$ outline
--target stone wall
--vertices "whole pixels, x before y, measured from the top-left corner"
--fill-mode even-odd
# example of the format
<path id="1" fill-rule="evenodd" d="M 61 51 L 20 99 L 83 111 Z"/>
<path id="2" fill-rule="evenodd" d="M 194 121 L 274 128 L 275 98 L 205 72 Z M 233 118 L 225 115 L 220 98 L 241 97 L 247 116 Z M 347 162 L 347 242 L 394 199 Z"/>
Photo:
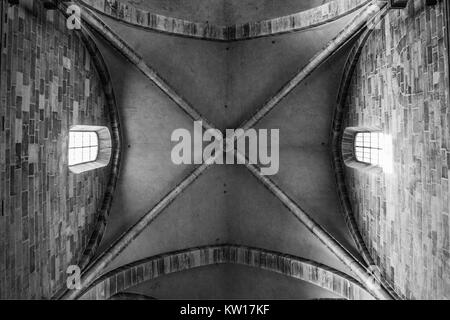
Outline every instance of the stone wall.
<path id="1" fill-rule="evenodd" d="M 8 6 L 7 1 L 2 0 L 1 38 L 0 143 L 0 192 L 1 204 L 0 227 L 0 298 L 48 298 L 65 283 L 65 272 L 68 265 L 76 263 L 81 256 L 91 233 L 98 209 L 102 201 L 109 174 L 109 167 L 77 175 L 70 173 L 67 164 L 68 131 L 71 125 L 79 124 L 94 125 L 108 125 L 109 121 L 104 95 L 94 66 L 77 32 L 66 30 L 66 19 L 58 11 L 46 11 L 38 0 L 22 0 L 18 6 Z"/>
<path id="2" fill-rule="evenodd" d="M 373 32 L 363 50 L 354 75 L 347 100 L 349 111 L 346 121 L 347 126 L 379 127 L 393 138 L 394 174 L 373 174 L 347 168 L 346 173 L 353 210 L 364 239 L 373 257 L 389 281 L 394 284 L 397 290 L 407 298 L 450 298 L 449 221 L 449 190 L 448 179 L 450 163 L 450 144 L 448 96 L 449 89 L 446 19 L 443 0 L 434 6 L 425 6 L 425 0 L 410 0 L 407 8 L 403 10 L 392 10 L 382 22 L 379 29 Z"/>

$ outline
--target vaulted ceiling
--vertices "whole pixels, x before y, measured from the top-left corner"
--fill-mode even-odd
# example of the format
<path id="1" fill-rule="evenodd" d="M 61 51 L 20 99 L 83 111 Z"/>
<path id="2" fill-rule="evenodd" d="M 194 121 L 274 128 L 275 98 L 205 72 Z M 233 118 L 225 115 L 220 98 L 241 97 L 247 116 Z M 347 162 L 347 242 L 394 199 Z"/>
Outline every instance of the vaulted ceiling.
<path id="1" fill-rule="evenodd" d="M 387 1 L 353 0 L 193 0 L 189 1 L 137 0 L 75 0 L 81 9 L 82 29 L 76 32 L 90 56 L 103 91 L 110 115 L 109 127 L 113 134 L 114 155 L 102 181 L 103 202 L 95 200 L 89 209 L 100 213 L 80 231 L 88 239 L 78 240 L 86 247 L 78 262 L 83 270 L 80 290 L 68 290 L 63 285 L 53 298 L 219 298 L 312 299 L 316 298 L 379 299 L 399 298 L 398 291 L 386 281 L 381 285 L 373 274 L 375 263 L 362 236 L 359 217 L 348 193 L 340 149 L 343 125 L 347 118 L 347 95 L 359 93 L 353 73 L 360 70 L 359 59 L 368 38 L 390 8 Z M 220 165 L 215 164 L 177 165 L 171 162 L 172 132 L 181 127 L 193 133 L 193 120 L 203 120 L 204 129 L 279 129 L 279 171 L 273 176 L 262 176 L 258 164 Z M 51 242 L 52 281 L 65 271 L 52 251 L 62 245 Z M 78 61 L 79 53 L 73 53 L 72 38 L 65 35 L 64 49 Z M 64 147 L 64 133 L 72 120 L 71 115 L 57 141 Z M 84 212 L 84 205 L 78 192 L 76 212 Z M 62 184 L 67 175 L 72 186 L 74 175 L 62 170 Z M 80 176 L 87 188 L 92 185 L 90 176 Z M 67 4 L 61 2 L 55 15 L 65 12 Z M 59 230 L 60 241 L 61 224 L 56 224 L 52 230 Z M 66 158 L 56 159 L 62 168 Z M 234 150 L 228 151 L 238 157 L 245 157 Z M 70 104 L 64 112 L 74 112 Z M 64 70 L 71 66 L 64 60 Z M 66 263 L 76 258 L 69 256 Z"/>
<path id="2" fill-rule="evenodd" d="M 320 7 L 324 1 L 285 1 L 281 7 L 270 1 L 247 1 L 177 2 L 145 1 L 129 3 L 88 2 L 83 16 L 108 69 L 120 118 L 122 151 L 120 172 L 105 231 L 85 274 L 86 279 L 107 279 L 117 272 L 157 256 L 173 257 L 169 253 L 198 247 L 211 248 L 218 246 L 241 246 L 275 253 L 278 258 L 287 254 L 331 268 L 356 283 L 367 281 L 353 268 L 353 264 L 367 268 L 348 229 L 337 192 L 330 150 L 330 130 L 340 84 L 347 58 L 359 31 L 370 18 L 366 1 L 344 5 L 333 3 Z M 271 109 L 255 123 L 255 128 L 280 130 L 280 171 L 274 176 L 262 181 L 243 165 L 174 165 L 169 156 L 174 143 L 170 139 L 171 133 L 179 127 L 193 131 L 193 119 L 202 119 L 217 129 L 238 128 L 272 99 L 276 101 Z M 183 19 L 184 23 L 207 23 L 210 29 L 230 27 L 292 15 L 299 12 L 310 19 L 309 25 L 277 31 L 274 21 L 271 37 L 256 35 L 236 42 L 227 33 L 222 40 L 194 34 L 183 34 L 183 29 L 155 30 L 170 25 L 170 18 Z M 213 297 L 251 297 L 258 283 L 262 287 L 280 286 L 276 274 L 268 275 L 265 284 L 255 280 L 252 285 L 233 288 L 226 286 L 230 278 L 245 278 L 254 272 L 245 271 L 248 267 L 232 267 L 232 258 L 224 267 L 198 266 L 200 270 L 176 273 L 178 288 L 186 281 L 217 282 L 216 293 L 210 292 Z M 335 293 L 325 294 L 321 289 L 309 290 L 311 279 L 297 278 L 302 290 L 287 289 L 286 297 L 297 298 L 342 296 Z M 140 281 L 135 291 L 129 283 L 120 289 L 157 296 L 152 288 L 166 285 L 164 276 L 156 280 Z M 167 22 L 151 26 L 135 17 L 147 10 Z M 276 298 L 278 291 L 261 289 L 261 297 Z M 320 232 L 307 224 L 305 219 L 317 224 Z M 209 296 L 207 292 L 191 294 L 195 296 Z M 182 289 L 181 296 L 190 295 Z M 174 286 L 168 278 L 167 286 Z M 298 218 L 304 213 L 307 218 Z"/>

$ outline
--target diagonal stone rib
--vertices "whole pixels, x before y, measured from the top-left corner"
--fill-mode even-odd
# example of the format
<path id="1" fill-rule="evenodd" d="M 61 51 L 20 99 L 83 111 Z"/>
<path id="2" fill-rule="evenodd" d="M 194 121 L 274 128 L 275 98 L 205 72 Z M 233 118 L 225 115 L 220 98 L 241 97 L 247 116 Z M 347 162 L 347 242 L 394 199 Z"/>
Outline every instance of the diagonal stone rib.
<path id="1" fill-rule="evenodd" d="M 321 226 L 315 221 L 281 189 L 275 183 L 265 176 L 261 174 L 261 170 L 255 165 L 250 164 L 247 158 L 235 149 L 234 152 L 237 158 L 241 160 L 255 177 L 279 199 L 294 215 L 298 219 L 317 237 L 346 265 L 356 274 L 366 288 L 376 297 L 380 299 L 392 299 L 392 296 L 381 286 L 374 286 L 374 278 L 368 270 L 364 267 L 336 240 Z M 351 22 L 346 26 L 344 30 L 313 58 L 307 65 L 274 96 L 246 122 L 242 126 L 244 132 L 251 128 L 268 113 L 288 94 L 303 80 L 308 76 L 348 41 L 355 34 L 365 25 L 370 25 L 375 18 L 383 14 L 388 8 L 385 1 L 377 1 L 377 3 L 369 5 Z M 228 144 L 232 144 L 234 150 L 234 140 L 238 140 L 243 134 L 241 130 L 241 134 L 235 134 L 229 139 Z"/>
<path id="2" fill-rule="evenodd" d="M 58 297 L 64 299 L 73 299 L 78 297 L 82 291 L 95 281 L 107 265 L 113 261 L 154 219 L 190 185 L 213 163 L 215 157 L 212 157 L 195 170 L 148 212 L 133 226 L 119 237 L 108 249 L 83 272 L 81 279 L 81 290 L 65 291 Z M 89 10 L 85 8 L 82 12 L 82 18 L 95 30 L 151 80 L 194 120 L 201 120 L 205 129 L 215 128 L 179 95 L 151 68 L 145 62 L 130 46 Z M 381 8 L 373 5 L 368 7 L 360 14 L 325 48 L 314 57 L 308 65 L 304 68 L 273 97 L 248 121 L 241 127 L 246 130 L 252 127 L 294 88 L 339 48 Z M 249 170 L 290 209 L 293 214 L 354 272 L 360 278 L 364 285 L 370 288 L 373 283 L 373 279 L 348 252 L 319 225 L 313 220 L 279 188 L 268 178 L 260 174 L 259 168 L 245 161 Z M 371 290 L 376 297 L 386 299 L 391 297 L 384 290 L 375 288 L 375 290 Z M 64 4 L 60 4 L 63 11 L 66 8 Z M 237 157 L 244 157 L 238 153 Z M 238 135 L 232 137 L 238 139 Z"/>
<path id="3" fill-rule="evenodd" d="M 138 222 L 125 232 L 99 257 L 82 273 L 80 281 L 81 283 L 81 290 L 64 290 L 64 292 L 57 297 L 61 299 L 75 299 L 81 295 L 83 289 L 88 287 L 95 280 L 100 276 L 104 268 L 108 265 L 153 221 L 154 221 L 161 212 L 166 208 L 181 194 L 208 168 L 210 167 L 210 163 L 205 163 L 196 169 L 185 179 L 171 191 L 155 206 L 141 218 Z"/>
<path id="4" fill-rule="evenodd" d="M 392 299 L 391 295 L 381 286 L 374 286 L 374 277 L 336 240 L 321 226 L 316 222 L 282 190 L 275 183 L 265 176 L 261 174 L 260 168 L 249 163 L 248 159 L 237 150 L 234 150 L 235 154 L 246 166 L 255 177 L 279 199 L 294 215 L 301 222 L 317 237 L 346 265 L 351 269 L 374 296 L 380 299 Z M 274 96 L 246 122 L 241 126 L 244 130 L 240 134 L 234 134 L 227 143 L 231 144 L 235 139 L 238 140 L 244 132 L 251 128 L 268 113 L 288 94 L 303 80 L 308 76 L 340 48 L 365 25 L 369 24 L 375 16 L 387 10 L 386 1 L 378 1 L 377 4 L 368 5 L 355 19 L 346 26 L 344 30 L 323 49 L 310 60 L 310 62 Z"/>
<path id="5" fill-rule="evenodd" d="M 84 8 L 81 11 L 81 15 L 82 21 L 87 23 L 90 27 L 96 31 L 116 49 L 133 64 L 150 80 L 157 86 L 173 101 L 186 113 L 194 120 L 202 120 L 204 128 L 213 128 L 213 126 L 179 94 L 153 69 L 146 63 L 142 57 L 108 26 L 80 1 L 75 0 L 76 4 Z M 63 4 L 59 4 L 64 12 L 67 5 Z"/>
<path id="6" fill-rule="evenodd" d="M 258 166 L 249 163 L 248 159 L 237 151 L 235 153 L 237 158 L 244 162 L 249 170 L 263 185 L 275 195 L 306 228 L 322 242 L 354 273 L 369 292 L 379 299 L 388 300 L 392 299 L 389 293 L 381 286 L 374 285 L 374 277 L 361 265 L 359 261 L 352 256 L 345 248 L 324 229 L 321 225 L 316 222 L 294 201 L 280 188 L 271 180 L 266 176 L 262 175 Z"/>
<path id="7" fill-rule="evenodd" d="M 81 289 L 70 291 L 64 288 L 54 296 L 54 298 L 65 299 L 75 299 L 79 296 L 83 289 L 89 286 L 97 277 L 101 275 L 102 270 L 108 265 L 169 205 L 205 171 L 214 162 L 215 158 L 214 156 L 205 161 L 205 163 L 196 169 L 185 179 L 173 189 L 162 199 L 133 226 L 125 232 L 101 255 L 86 268 L 81 277 Z M 116 34 L 97 17 L 87 9 L 81 11 L 83 21 L 86 21 L 90 27 L 99 32 L 102 36 L 131 62 L 164 92 L 182 109 L 194 120 L 201 120 L 204 129 L 215 128 L 179 95 L 151 68 L 144 61 L 131 47 Z M 63 14 L 66 14 L 67 5 L 59 1 L 58 8 Z M 85 31 L 90 32 L 86 28 Z"/>
<path id="8" fill-rule="evenodd" d="M 367 5 L 362 12 L 357 15 L 345 28 L 319 52 L 311 59 L 307 65 L 303 68 L 288 82 L 253 115 L 250 119 L 245 122 L 239 127 L 246 130 L 251 128 L 267 114 L 285 97 L 299 84 L 340 48 L 344 45 L 385 6 L 385 2 L 381 2 L 377 5 L 373 4 Z M 234 139 L 239 139 L 239 136 L 235 136 Z"/>

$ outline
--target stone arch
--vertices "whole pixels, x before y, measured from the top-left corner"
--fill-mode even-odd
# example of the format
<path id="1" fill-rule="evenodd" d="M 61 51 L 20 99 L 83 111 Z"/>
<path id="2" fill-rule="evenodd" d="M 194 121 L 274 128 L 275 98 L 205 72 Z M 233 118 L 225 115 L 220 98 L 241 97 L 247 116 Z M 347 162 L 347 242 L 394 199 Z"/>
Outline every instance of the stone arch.
<path id="1" fill-rule="evenodd" d="M 85 7 L 114 19 L 133 26 L 145 29 L 179 36 L 216 41 L 231 41 L 246 40 L 261 37 L 276 35 L 291 32 L 301 31 L 316 27 L 333 21 L 352 13 L 368 4 L 372 0 L 334 0 L 313 8 L 303 11 L 280 17 L 275 18 L 230 25 L 219 25 L 206 22 L 195 22 L 166 16 L 147 11 L 134 6 L 127 2 L 116 0 L 81 0 Z"/>
<path id="2" fill-rule="evenodd" d="M 119 174 L 121 154 L 121 140 L 120 121 L 112 84 L 106 64 L 99 50 L 90 35 L 88 30 L 82 26 L 82 30 L 78 31 L 85 45 L 98 72 L 103 88 L 110 116 L 111 140 L 111 158 L 110 162 L 111 168 L 110 176 L 103 200 L 101 208 L 97 216 L 95 227 L 90 237 L 81 259 L 78 264 L 82 270 L 86 267 L 95 253 L 98 246 L 102 238 L 106 228 L 107 220 L 112 203 L 114 192 Z M 61 12 L 66 15 L 64 5 L 58 4 Z"/>
<path id="3" fill-rule="evenodd" d="M 347 111 L 346 99 L 350 88 L 351 80 L 362 51 L 373 30 L 376 25 L 369 25 L 362 31 L 358 39 L 351 50 L 344 67 L 336 104 L 332 120 L 330 138 L 332 150 L 332 166 L 334 170 L 337 188 L 343 214 L 351 235 L 358 249 L 364 260 L 369 267 L 374 267 L 376 265 L 359 230 L 354 214 L 350 200 L 346 183 L 345 168 L 345 161 L 349 161 L 348 139 L 354 135 L 351 131 L 347 131 L 347 135 L 345 135 L 344 116 Z M 385 279 L 381 278 L 382 285 L 394 298 L 399 299 L 402 298 L 389 283 Z M 380 23 L 388 13 L 389 7 L 386 6 L 374 23 Z"/>
<path id="4" fill-rule="evenodd" d="M 114 295 L 143 282 L 154 279 L 164 275 L 210 265 L 223 264 L 234 264 L 248 266 L 282 274 L 297 280 L 302 280 L 318 286 L 346 299 L 373 299 L 372 295 L 356 280 L 344 273 L 327 266 L 311 260 L 267 250 L 229 244 L 224 244 L 187 249 L 151 257 L 132 263 L 111 271 L 98 279 L 82 294 L 81 299 L 107 299 Z"/>

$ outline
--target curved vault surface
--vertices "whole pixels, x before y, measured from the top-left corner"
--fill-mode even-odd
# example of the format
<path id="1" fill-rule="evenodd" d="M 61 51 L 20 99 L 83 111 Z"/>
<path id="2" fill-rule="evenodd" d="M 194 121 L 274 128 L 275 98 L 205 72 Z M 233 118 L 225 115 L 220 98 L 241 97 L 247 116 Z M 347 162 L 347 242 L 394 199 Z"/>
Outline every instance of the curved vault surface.
<path id="1" fill-rule="evenodd" d="M 235 128 L 244 121 L 289 80 L 358 13 L 354 13 L 310 30 L 264 38 L 229 43 L 199 40 L 152 32 L 131 26 L 105 16 L 100 17 L 112 31 L 127 42 L 134 51 L 198 111 L 220 129 Z M 351 271 L 301 224 L 288 210 L 243 167 L 216 166 L 204 174 L 160 214 L 103 272 L 152 255 L 189 247 L 225 242 L 245 244 L 288 253 L 329 265 L 342 272 L 352 275 Z M 168 160 L 172 146 L 170 135 L 174 129 L 181 128 L 192 130 L 192 120 L 151 81 L 101 37 L 96 35 L 96 41 L 110 71 L 123 128 L 123 164 L 105 234 L 96 256 L 103 252 L 120 236 L 193 170 L 194 166 L 175 166 Z M 351 43 L 342 48 L 283 99 L 275 109 L 256 125 L 261 128 L 279 128 L 282 141 L 280 151 L 281 171 L 272 179 L 351 253 L 359 259 L 340 210 L 332 172 L 327 163 L 331 162 L 327 145 L 327 138 L 339 80 Z"/>

